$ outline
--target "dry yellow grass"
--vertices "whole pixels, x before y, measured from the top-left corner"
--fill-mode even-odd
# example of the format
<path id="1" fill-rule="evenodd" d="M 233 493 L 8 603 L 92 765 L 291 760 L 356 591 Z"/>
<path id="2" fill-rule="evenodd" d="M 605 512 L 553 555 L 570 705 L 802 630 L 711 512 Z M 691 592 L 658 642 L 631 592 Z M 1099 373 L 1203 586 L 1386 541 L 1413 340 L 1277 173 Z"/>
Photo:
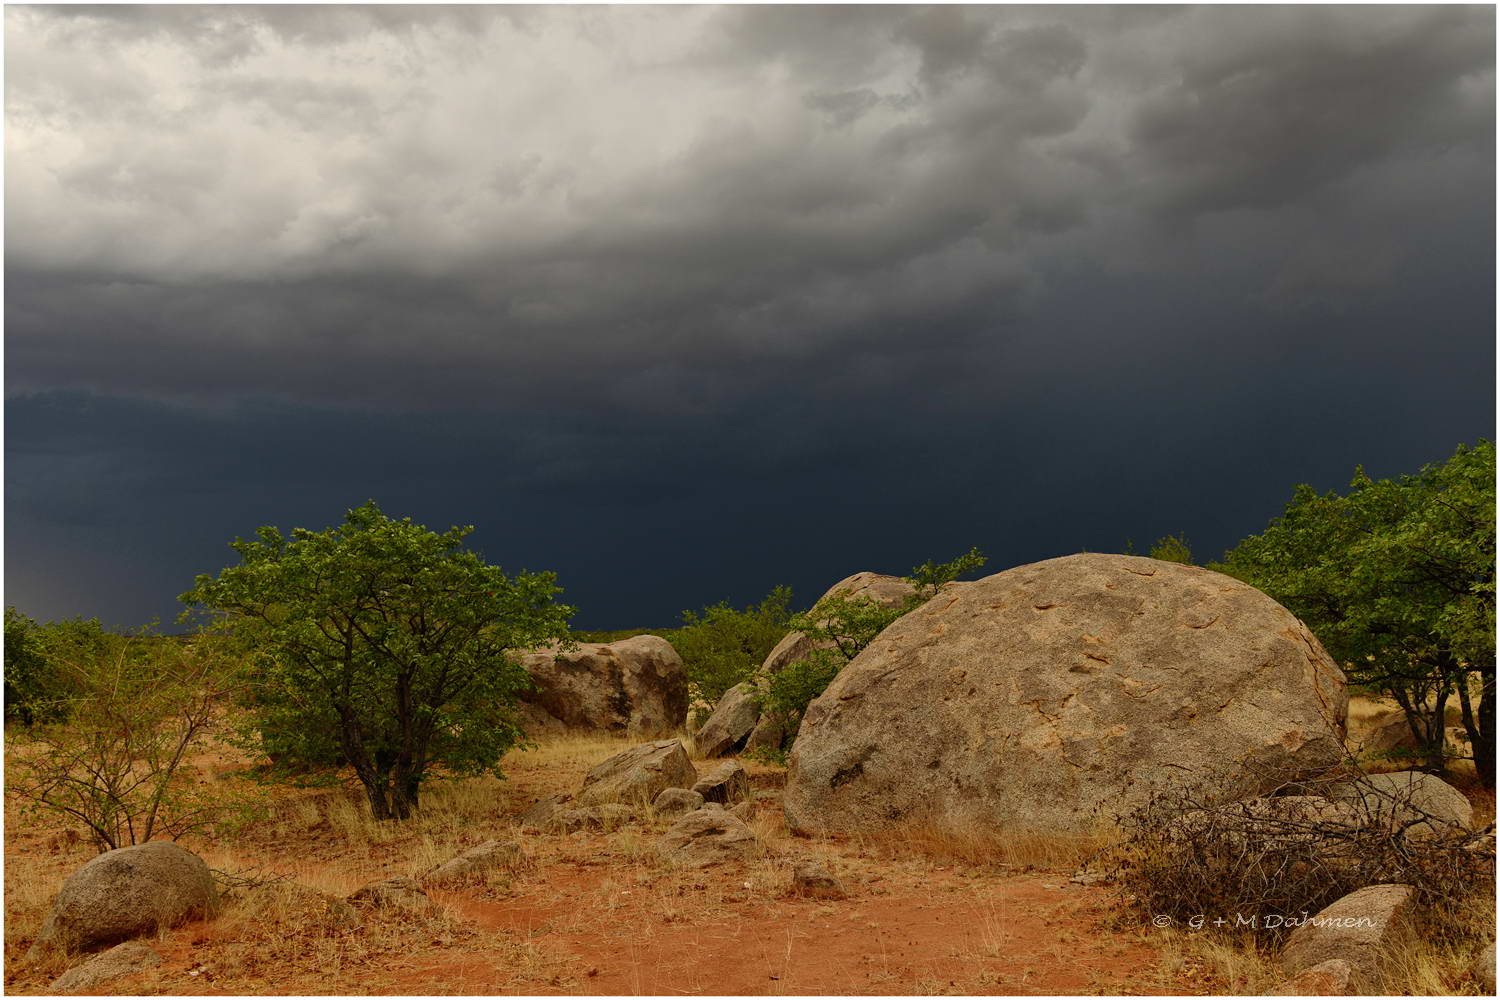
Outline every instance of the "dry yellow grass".
<path id="1" fill-rule="evenodd" d="M 986 828 L 976 823 L 911 822 L 872 834 L 853 837 L 879 856 L 891 858 L 914 857 L 979 867 L 992 866 L 1023 870 L 1074 871 L 1088 859 L 1114 841 L 1114 832 L 1107 830 L 1085 833 L 1051 832 L 1020 827 L 1007 829 Z"/>
<path id="2" fill-rule="evenodd" d="M 1137 990 L 1259 992 L 1281 981 L 1268 957 L 1207 935 L 1150 935 L 1164 959 L 1158 969 L 1140 955 L 1140 937 L 1065 918 L 1040 924 L 1035 910 L 1006 902 L 1013 887 L 1054 882 L 1066 889 L 1066 876 L 1016 876 L 1015 870 L 1069 873 L 1108 839 L 1106 834 L 1072 837 L 921 823 L 875 836 L 834 839 L 792 838 L 775 800 L 760 800 L 748 823 L 762 841 L 762 853 L 746 864 L 706 871 L 672 870 L 658 860 L 654 845 L 673 818 L 645 810 L 638 821 L 613 832 L 563 836 L 516 832 L 511 818 L 540 797 L 577 790 L 587 769 L 637 741 L 618 736 L 574 736 L 546 740 L 538 750 L 508 755 L 505 780 L 484 778 L 429 783 L 417 815 L 403 823 L 375 822 L 357 791 L 266 789 L 267 819 L 230 837 L 189 843 L 214 869 L 291 875 L 304 891 L 283 885 L 233 893 L 219 918 L 162 934 L 158 944 L 167 960 L 161 968 L 120 985 L 127 992 L 342 993 L 593 992 L 592 949 L 608 946 L 629 974 L 609 981 L 611 992 L 647 991 L 665 980 L 650 978 L 664 947 L 705 948 L 746 921 L 771 930 L 719 954 L 718 961 L 763 966 L 780 978 L 764 979 L 754 992 L 796 992 L 794 974 L 821 954 L 794 940 L 792 928 L 873 941 L 868 962 L 840 974 L 848 992 L 930 993 L 1043 991 L 1086 953 L 1096 965 L 1087 980 L 1106 992 L 1132 982 Z M 88 846 L 24 821 L 8 826 L 6 884 L 6 982 L 9 992 L 37 992 L 62 967 L 24 962 L 24 953 L 62 879 L 94 854 Z M 522 871 L 493 870 L 457 886 L 433 887 L 435 905 L 419 913 L 366 913 L 352 926 L 307 889 L 342 897 L 368 881 L 398 875 L 419 876 L 466 849 L 489 839 L 517 839 L 533 859 Z M 895 914 L 927 902 L 964 909 L 918 964 L 885 950 L 892 939 L 877 936 L 875 911 L 890 892 Z M 1393 984 L 1469 993 L 1465 945 L 1440 950 L 1409 942 L 1392 958 Z M 790 891 L 795 860 L 813 853 L 829 861 L 857 904 L 798 900 Z M 685 988 L 721 993 L 730 966 L 683 972 Z M 757 790 L 776 786 L 780 770 L 745 761 Z M 204 780 L 245 784 L 214 761 Z"/>

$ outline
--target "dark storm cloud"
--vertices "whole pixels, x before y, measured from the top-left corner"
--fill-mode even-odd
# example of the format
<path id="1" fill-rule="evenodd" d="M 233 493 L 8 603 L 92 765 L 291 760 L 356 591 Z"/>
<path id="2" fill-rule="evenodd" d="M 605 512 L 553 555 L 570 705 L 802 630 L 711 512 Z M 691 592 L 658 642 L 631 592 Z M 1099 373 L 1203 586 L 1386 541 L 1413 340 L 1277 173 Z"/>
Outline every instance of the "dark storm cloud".
<path id="1" fill-rule="evenodd" d="M 323 524 L 367 495 L 403 498 L 437 522 L 484 520 L 487 509 L 532 526 L 532 564 L 565 563 L 616 622 L 694 602 L 708 579 L 747 601 L 791 561 L 806 589 L 866 565 L 888 570 L 986 540 L 1000 564 L 1182 528 L 1154 483 L 1170 482 L 1211 551 L 1261 524 L 1299 477 L 1335 485 L 1355 461 L 1419 464 L 1491 430 L 1493 408 L 1494 12 L 1487 8 L 626 7 L 7 7 L 8 578 L 15 589 L 61 594 L 46 552 L 118 582 L 123 525 L 145 540 L 194 521 L 171 497 L 198 495 L 205 513 L 188 548 L 152 562 L 163 579 L 221 557 L 222 540 L 270 520 Z M 598 580 L 612 537 L 662 541 L 690 529 L 703 534 L 659 562 L 631 605 Z M 732 523 L 735 540 L 706 544 L 705 500 Z M 906 525 L 895 542 L 879 525 L 890 515 Z"/>

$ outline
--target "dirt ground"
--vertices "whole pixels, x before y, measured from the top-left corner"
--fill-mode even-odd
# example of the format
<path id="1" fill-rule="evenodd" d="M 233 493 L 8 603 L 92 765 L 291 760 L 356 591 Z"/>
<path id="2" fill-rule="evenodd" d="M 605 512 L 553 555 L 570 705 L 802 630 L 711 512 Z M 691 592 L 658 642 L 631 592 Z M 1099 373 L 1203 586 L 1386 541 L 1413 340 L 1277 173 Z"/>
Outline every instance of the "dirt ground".
<path id="1" fill-rule="evenodd" d="M 610 833 L 540 834 L 516 832 L 511 819 L 543 795 L 576 791 L 588 767 L 630 744 L 622 739 L 573 736 L 506 757 L 504 781 L 491 778 L 431 783 L 420 815 L 407 823 L 374 823 L 353 791 L 258 789 L 236 772 L 243 763 L 224 753 L 197 761 L 203 780 L 273 798 L 269 813 L 231 836 L 183 841 L 217 870 L 261 878 L 280 876 L 339 897 L 374 879 L 418 875 L 466 848 L 492 838 L 518 840 L 530 858 L 522 868 L 430 894 L 435 905 L 420 916 L 365 914 L 351 928 L 241 888 L 230 892 L 218 916 L 164 931 L 152 945 L 165 957 L 161 966 L 109 986 L 115 992 L 153 994 L 1056 994 L 1208 994 L 1234 991 L 1220 969 L 1191 957 L 1170 934 L 1122 920 L 1120 905 L 1108 888 L 1070 884 L 1072 863 L 1012 863 L 920 843 L 791 837 L 780 816 L 780 769 L 748 762 L 757 791 L 753 827 L 764 844 L 764 855 L 746 864 L 687 872 L 665 869 L 652 850 L 667 823 L 648 820 Z M 6 991 L 40 993 L 67 964 L 24 957 L 51 899 L 65 878 L 95 854 L 90 845 L 5 803 Z M 849 890 L 846 900 L 803 899 L 791 893 L 792 865 L 808 855 L 825 858 Z"/>

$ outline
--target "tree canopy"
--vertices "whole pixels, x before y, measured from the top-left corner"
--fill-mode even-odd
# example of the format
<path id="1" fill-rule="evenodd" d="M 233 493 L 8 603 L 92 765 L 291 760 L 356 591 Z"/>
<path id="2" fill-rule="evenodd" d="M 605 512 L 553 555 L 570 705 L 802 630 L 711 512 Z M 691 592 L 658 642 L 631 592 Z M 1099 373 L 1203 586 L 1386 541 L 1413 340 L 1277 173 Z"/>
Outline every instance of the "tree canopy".
<path id="1" fill-rule="evenodd" d="M 242 561 L 214 577 L 202 574 L 181 598 L 193 610 L 210 613 L 248 641 L 258 656 L 254 679 L 260 727 L 287 745 L 334 740 L 364 787 L 376 818 L 405 818 L 417 804 L 420 785 L 436 764 L 454 774 L 496 771 L 502 754 L 524 737 L 508 709 L 531 679 L 507 653 L 565 637 L 573 608 L 554 602 L 559 591 L 553 573 L 521 571 L 513 578 L 462 546 L 472 526 L 436 533 L 407 519 L 391 519 L 372 501 L 348 511 L 341 525 L 319 532 L 296 528 L 288 539 L 276 527 L 261 527 L 255 540 L 232 542 Z"/>
<path id="2" fill-rule="evenodd" d="M 1482 440 L 1472 448 L 1463 445 L 1444 463 L 1425 466 L 1416 474 L 1376 480 L 1357 468 L 1346 496 L 1298 485 L 1284 512 L 1264 532 L 1247 538 L 1214 567 L 1261 588 L 1303 619 L 1356 682 L 1392 696 L 1405 710 L 1431 767 L 1441 767 L 1444 749 L 1444 712 L 1447 701 L 1456 695 L 1481 779 L 1493 783 L 1495 646 L 1495 444 Z"/>

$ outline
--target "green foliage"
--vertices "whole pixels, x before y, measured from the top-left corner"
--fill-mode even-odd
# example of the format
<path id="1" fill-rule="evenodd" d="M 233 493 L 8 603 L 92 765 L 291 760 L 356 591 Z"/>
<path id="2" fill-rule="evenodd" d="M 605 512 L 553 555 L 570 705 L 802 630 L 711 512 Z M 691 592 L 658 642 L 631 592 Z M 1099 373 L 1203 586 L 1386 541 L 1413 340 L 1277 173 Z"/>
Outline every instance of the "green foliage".
<path id="1" fill-rule="evenodd" d="M 102 652 L 108 638 L 97 619 L 75 618 L 41 625 L 13 607 L 7 607 L 5 614 L 4 689 L 5 719 L 28 725 L 40 722 L 54 722 L 64 719 L 76 693 L 76 676 L 64 663 Z"/>
<path id="2" fill-rule="evenodd" d="M 1493 442 L 1481 441 L 1473 448 L 1461 446 L 1448 461 L 1396 479 L 1373 480 L 1358 468 L 1346 496 L 1298 485 L 1283 514 L 1262 533 L 1246 539 L 1214 567 L 1262 589 L 1301 617 L 1345 668 L 1352 682 L 1389 694 L 1401 704 L 1416 729 L 1429 737 L 1423 753 L 1433 769 L 1443 764 L 1444 714 L 1447 700 L 1456 694 L 1482 779 L 1494 781 L 1495 550 L 1495 455 Z"/>
<path id="3" fill-rule="evenodd" d="M 223 822 L 232 813 L 245 811 L 247 804 L 226 799 L 195 780 L 187 757 L 203 748 L 222 712 L 220 703 L 238 674 L 238 666 L 211 636 L 185 641 L 111 635 L 85 625 L 54 635 L 46 657 L 66 685 L 67 695 L 56 716 L 64 722 L 41 722 L 9 737 L 9 786 L 29 810 L 62 814 L 82 824 L 101 851 L 148 841 L 164 834 L 174 838 Z"/>
<path id="4" fill-rule="evenodd" d="M 461 546 L 472 528 L 453 528 L 439 535 L 408 519 L 390 519 L 372 501 L 347 512 L 342 525 L 319 532 L 295 528 L 289 540 L 273 527 L 260 528 L 257 541 L 236 540 L 232 546 L 243 560 L 214 578 L 203 574 L 181 599 L 192 608 L 212 612 L 258 655 L 251 672 L 256 688 L 249 700 L 258 728 L 295 759 L 325 759 L 334 740 L 360 781 L 377 819 L 406 818 L 417 805 L 420 785 L 438 766 L 452 774 L 496 773 L 502 755 L 524 737 L 509 711 L 531 679 L 508 653 L 565 637 L 572 608 L 553 601 L 559 591 L 553 574 L 521 572 L 512 578 Z"/>
<path id="5" fill-rule="evenodd" d="M 1185 536 L 1170 535 L 1160 539 L 1150 548 L 1149 557 L 1158 560 L 1193 565 L 1192 553 Z"/>
<path id="6" fill-rule="evenodd" d="M 729 688 L 750 678 L 776 644 L 789 631 L 791 587 L 777 586 L 758 604 L 735 610 L 726 601 L 704 608 L 701 612 L 683 611 L 683 625 L 667 637 L 682 658 L 693 698 L 714 706 Z"/>
<path id="7" fill-rule="evenodd" d="M 594 630 L 572 631 L 571 636 L 574 641 L 582 643 L 610 643 L 623 640 L 642 635 L 653 635 L 671 640 L 675 627 L 664 629 L 642 628 L 607 630 Z"/>
<path id="8" fill-rule="evenodd" d="M 866 598 L 851 597 L 841 591 L 823 598 L 811 609 L 791 617 L 789 627 L 806 634 L 819 647 L 806 657 L 764 680 L 760 700 L 762 711 L 782 727 L 789 737 L 796 732 L 808 705 L 826 689 L 838 672 L 890 624 L 932 598 L 941 586 L 983 566 L 986 559 L 976 547 L 946 563 L 925 562 L 904 579 L 914 587 L 914 593 L 898 606 L 886 607 Z"/>

